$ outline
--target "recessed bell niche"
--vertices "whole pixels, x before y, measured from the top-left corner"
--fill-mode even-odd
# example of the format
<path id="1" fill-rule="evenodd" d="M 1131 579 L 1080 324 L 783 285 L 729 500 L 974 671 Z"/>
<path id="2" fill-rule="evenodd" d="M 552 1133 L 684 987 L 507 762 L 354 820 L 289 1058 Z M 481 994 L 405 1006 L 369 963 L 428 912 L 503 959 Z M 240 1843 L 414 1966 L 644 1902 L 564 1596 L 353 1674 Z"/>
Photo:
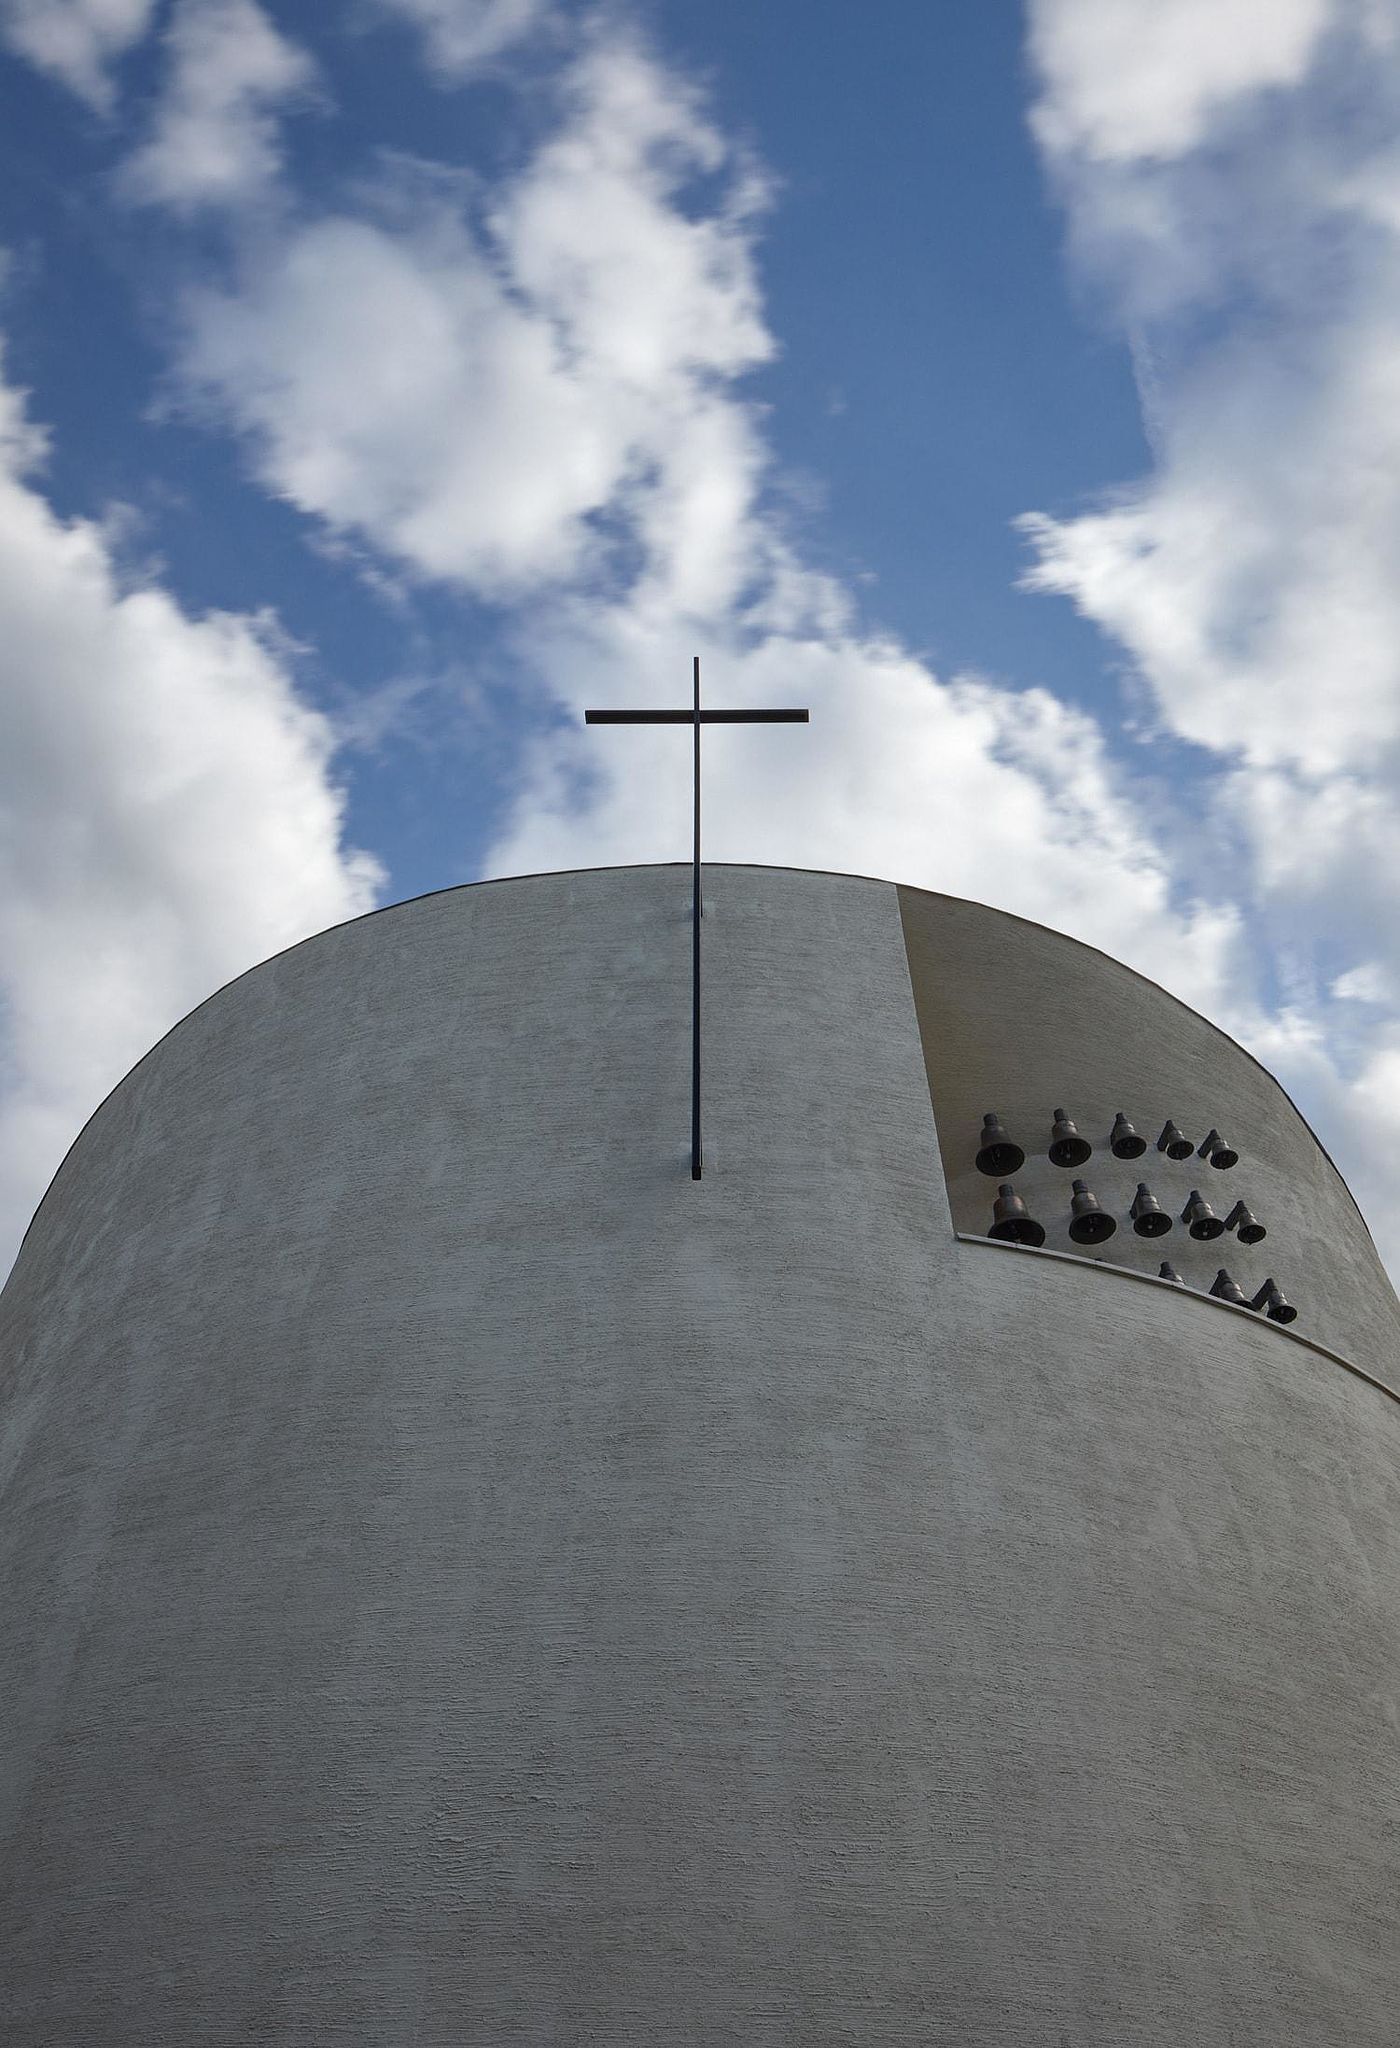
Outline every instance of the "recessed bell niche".
<path id="1" fill-rule="evenodd" d="M 1009 1176 L 1023 1171 L 1027 1156 L 995 1111 L 984 1112 L 975 1161 L 978 1172 L 999 1180 L 988 1236 L 1004 1243 L 1040 1248 L 1046 1246 L 1047 1227 L 1033 1215 Z M 1171 1261 L 1160 1261 L 1156 1277 L 1176 1286 L 1263 1314 L 1284 1327 L 1295 1322 L 1299 1313 L 1271 1278 L 1253 1295 L 1223 1266 L 1207 1288 L 1204 1277 L 1187 1279 Z M 1242 1197 L 1220 1215 L 1199 1187 L 1191 1189 L 1179 1217 L 1193 1241 L 1209 1244 L 1232 1231 L 1243 1248 L 1263 1243 L 1269 1231 Z M 1101 1196 L 1083 1178 L 1073 1180 L 1067 1231 L 1070 1246 L 1077 1250 L 1101 1246 L 1117 1234 L 1120 1218 L 1114 1213 L 1124 1196 L 1112 1187 Z M 1173 1118 L 1167 1118 L 1154 1144 L 1157 1152 L 1176 1165 L 1198 1159 L 1218 1171 L 1235 1167 L 1240 1155 L 1213 1124 L 1198 1145 Z M 1146 1181 L 1139 1180 L 1125 1213 L 1135 1238 L 1151 1241 L 1169 1235 L 1176 1225 L 1177 1190 L 1170 1190 L 1165 1203 Z M 1055 1168 L 1079 1167 L 1092 1157 L 1095 1147 L 1063 1108 L 1055 1108 L 1046 1157 Z M 1124 1109 L 1117 1109 L 1103 1147 L 1117 1161 L 1141 1159 L 1152 1146 Z"/>

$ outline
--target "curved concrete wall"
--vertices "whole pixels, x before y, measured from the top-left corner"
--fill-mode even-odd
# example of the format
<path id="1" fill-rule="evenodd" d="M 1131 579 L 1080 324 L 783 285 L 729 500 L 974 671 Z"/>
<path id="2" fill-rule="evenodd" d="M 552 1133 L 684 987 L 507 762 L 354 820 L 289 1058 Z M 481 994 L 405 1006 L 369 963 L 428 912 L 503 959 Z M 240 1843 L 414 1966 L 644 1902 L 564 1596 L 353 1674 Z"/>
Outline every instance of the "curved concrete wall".
<path id="1" fill-rule="evenodd" d="M 338 929 L 243 978 L 184 1022 L 106 1102 L 57 1177 L 0 1305 L 0 1641 L 0 1995 L 11 2043 L 685 2044 L 1269 2048 L 1389 2045 L 1400 1978 L 1391 1918 L 1400 1869 L 1400 1404 L 1271 1326 L 1180 1291 L 954 1237 L 897 892 L 889 885 L 777 871 L 714 869 L 708 886 L 707 1178 L 688 1179 L 688 875 L 663 868 L 548 877 L 440 894 Z M 1362 1348 L 1393 1348 L 1393 1307 L 1381 1296 Z"/>

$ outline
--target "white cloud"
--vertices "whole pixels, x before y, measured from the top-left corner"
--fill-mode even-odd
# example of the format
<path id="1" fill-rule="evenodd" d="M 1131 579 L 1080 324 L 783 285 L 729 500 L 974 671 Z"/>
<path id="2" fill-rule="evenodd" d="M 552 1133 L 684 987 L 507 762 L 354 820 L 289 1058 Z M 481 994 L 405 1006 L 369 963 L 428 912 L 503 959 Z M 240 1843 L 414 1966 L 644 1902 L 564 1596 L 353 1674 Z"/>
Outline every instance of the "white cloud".
<path id="1" fill-rule="evenodd" d="M 576 69 L 567 123 L 482 223 L 452 212 L 439 194 L 416 195 L 405 220 L 321 219 L 260 250 L 240 289 L 195 300 L 184 375 L 251 435 L 261 480 L 304 511 L 361 536 L 417 571 L 496 595 L 604 570 L 609 554 L 604 514 L 667 530 L 667 579 L 707 603 L 744 572 L 734 553 L 731 493 L 714 491 L 716 445 L 742 467 L 756 465 L 745 415 L 732 403 L 717 411 L 715 387 L 767 358 L 772 348 L 760 317 L 748 246 L 756 187 L 740 166 L 718 211 L 691 219 L 674 202 L 694 176 L 729 170 L 722 145 L 690 101 L 629 48 L 596 50 Z"/>
<path id="2" fill-rule="evenodd" d="M 111 64 L 143 37 L 154 14 L 155 0 L 0 0 L 0 35 L 15 50 L 42 71 L 51 74 L 98 111 L 109 110 L 114 96 L 110 73 Z"/>
<path id="3" fill-rule="evenodd" d="M 379 878 L 375 863 L 340 846 L 342 798 L 329 777 L 330 731 L 324 720 L 299 702 L 269 623 L 222 613 L 192 619 L 158 586 L 123 587 L 106 534 L 88 521 L 59 521 L 26 475 L 43 450 L 14 390 L 0 384 L 0 634 L 7 649 L 0 810 L 0 1265 L 5 1264 L 45 1184 L 88 1111 L 169 1025 L 222 981 L 297 938 L 369 907 Z"/>
<path id="4" fill-rule="evenodd" d="M 1361 964 L 1338 977 L 1332 985 L 1331 994 L 1338 1000 L 1390 1006 L 1394 1006 L 1398 997 L 1394 979 L 1379 962 L 1369 961 Z"/>
<path id="5" fill-rule="evenodd" d="M 1174 157 L 1200 144 L 1212 124 L 1257 92 L 1294 86 L 1303 78 L 1325 31 L 1345 11 L 1341 0 L 1034 0 L 1029 23 L 1030 52 L 1046 88 L 1033 120 L 1041 142 L 1055 154 L 1081 151 L 1092 159 L 1113 161 Z"/>
<path id="6" fill-rule="evenodd" d="M 1394 571 L 1400 540 L 1400 176 L 1393 140 L 1400 111 L 1400 19 L 1393 8 L 1349 4 L 1212 8 L 1212 33 L 1185 36 L 1189 7 L 1119 7 L 1118 27 L 1140 31 L 1141 69 L 1121 70 L 1113 41 L 1088 34 L 1101 9 L 1064 0 L 1035 0 L 1031 36 L 1046 88 L 1035 121 L 1068 208 L 1072 245 L 1150 368 L 1154 471 L 1077 517 L 1030 516 L 1031 587 L 1062 593 L 1122 647 L 1165 728 L 1214 757 L 1213 826 L 1236 848 L 1236 882 L 1293 993 L 1286 1017 L 1254 1025 L 1323 1131 L 1336 1118 L 1343 1161 L 1393 1245 L 1400 1244 L 1400 1186 L 1393 1145 L 1376 1137 L 1400 1119 L 1400 1062 L 1393 996 L 1400 978 L 1400 601 Z"/>
<path id="7" fill-rule="evenodd" d="M 1331 333 L 1313 334 L 1296 326 L 1212 351 L 1208 366 L 1157 406 L 1161 466 L 1151 478 L 1102 510 L 1066 520 L 1031 518 L 1025 524 L 1038 554 L 1029 585 L 1065 594 L 1130 650 L 1168 723 L 1180 736 L 1256 767 L 1292 765 L 1316 775 L 1374 762 L 1400 739 L 1400 590 L 1393 569 L 1400 543 L 1400 358 L 1393 339 L 1400 308 L 1400 265 L 1394 252 L 1375 252 L 1374 291 Z"/>
<path id="8" fill-rule="evenodd" d="M 420 31 L 428 63 L 445 83 L 458 82 L 491 64 L 509 49 L 545 28 L 555 16 L 554 0 L 377 0 L 379 12 L 401 17 Z"/>
<path id="9" fill-rule="evenodd" d="M 163 98 L 156 109 L 148 137 L 123 166 L 121 182 L 127 198 L 189 212 L 205 206 L 241 202 L 268 188 L 280 167 L 281 153 L 275 110 L 312 89 L 316 71 L 308 55 L 281 36 L 255 0 L 182 0 L 167 35 L 168 74 Z"/>

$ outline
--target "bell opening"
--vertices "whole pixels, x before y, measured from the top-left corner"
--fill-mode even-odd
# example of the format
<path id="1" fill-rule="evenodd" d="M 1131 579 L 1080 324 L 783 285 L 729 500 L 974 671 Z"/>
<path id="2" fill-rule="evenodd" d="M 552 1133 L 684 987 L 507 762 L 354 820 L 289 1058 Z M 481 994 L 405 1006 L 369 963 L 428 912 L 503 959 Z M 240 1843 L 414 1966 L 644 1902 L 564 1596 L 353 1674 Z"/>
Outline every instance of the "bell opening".
<path id="1" fill-rule="evenodd" d="M 1038 1247 L 1043 1246 L 1046 1234 L 1044 1226 L 1029 1217 L 1014 1217 L 994 1224 L 988 1234 L 998 1241 Z"/>
<path id="2" fill-rule="evenodd" d="M 1018 1172 L 1024 1165 L 1025 1153 L 1010 1140 L 992 1143 L 979 1151 L 976 1157 L 976 1165 L 979 1171 L 990 1177 L 1003 1178 Z"/>
<path id="3" fill-rule="evenodd" d="M 1082 1164 L 1091 1156 L 1092 1146 L 1081 1137 L 1058 1140 L 1049 1149 L 1048 1157 L 1052 1163 L 1059 1167 L 1066 1168 Z"/>

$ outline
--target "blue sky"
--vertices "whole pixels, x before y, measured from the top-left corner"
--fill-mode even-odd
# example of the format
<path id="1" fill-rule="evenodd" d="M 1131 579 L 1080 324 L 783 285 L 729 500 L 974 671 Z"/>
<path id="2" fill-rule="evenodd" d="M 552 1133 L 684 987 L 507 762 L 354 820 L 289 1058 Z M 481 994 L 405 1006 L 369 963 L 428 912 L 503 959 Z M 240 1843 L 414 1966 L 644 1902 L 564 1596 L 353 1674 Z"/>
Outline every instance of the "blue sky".
<path id="1" fill-rule="evenodd" d="M 1400 714 L 1400 7 L 1395 0 L 1030 0 L 1027 6 L 539 0 L 1 0 L 0 623 L 7 744 L 0 767 L 0 1264 L 85 1114 L 172 1020 L 258 957 L 370 905 L 487 874 L 684 854 L 688 765 L 668 733 L 584 734 L 582 704 L 683 698 L 695 650 L 717 699 L 811 703 L 809 730 L 713 735 L 707 804 L 713 856 L 855 869 L 983 898 L 1105 946 L 1219 1020 L 1284 1079 L 1344 1167 L 1391 1258 L 1400 1256 L 1400 876 L 1393 855 Z"/>

